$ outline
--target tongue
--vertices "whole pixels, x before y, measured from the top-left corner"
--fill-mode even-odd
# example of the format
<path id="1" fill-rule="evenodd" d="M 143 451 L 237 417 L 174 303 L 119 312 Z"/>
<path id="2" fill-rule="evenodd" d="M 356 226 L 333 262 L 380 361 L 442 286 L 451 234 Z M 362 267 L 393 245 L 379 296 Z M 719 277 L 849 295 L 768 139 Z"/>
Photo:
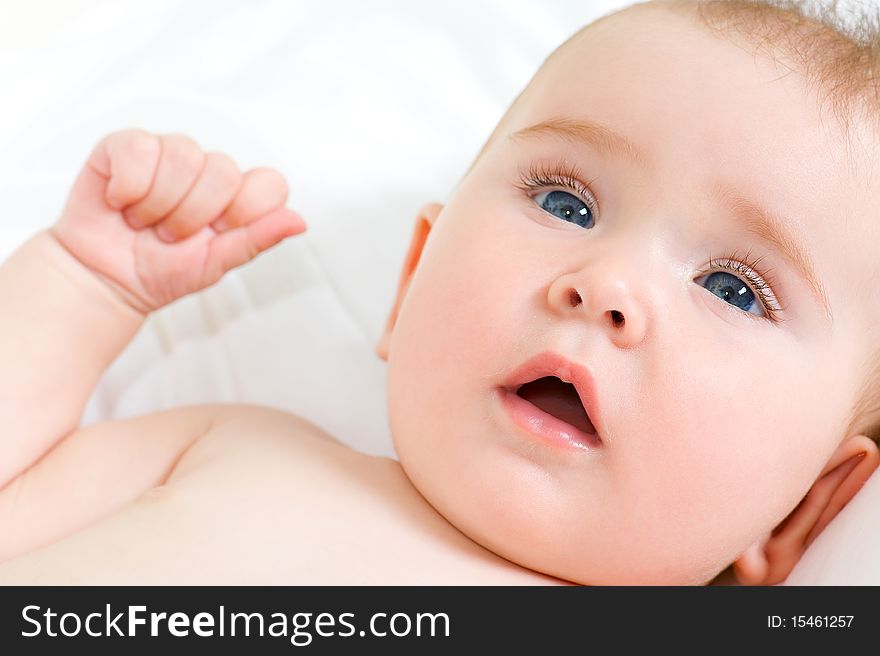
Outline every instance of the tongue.
<path id="1" fill-rule="evenodd" d="M 573 386 L 555 377 L 545 377 L 523 385 L 517 390 L 517 394 L 545 412 L 554 416 L 588 434 L 595 434 L 595 429 L 586 412 Z"/>

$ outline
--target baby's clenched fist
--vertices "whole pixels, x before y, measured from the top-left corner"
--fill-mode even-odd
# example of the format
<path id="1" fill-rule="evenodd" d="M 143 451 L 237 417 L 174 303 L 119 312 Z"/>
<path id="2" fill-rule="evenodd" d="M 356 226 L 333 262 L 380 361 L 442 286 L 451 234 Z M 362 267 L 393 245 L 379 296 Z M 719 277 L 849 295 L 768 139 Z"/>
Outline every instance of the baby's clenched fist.
<path id="1" fill-rule="evenodd" d="M 133 128 L 108 135 L 98 143 L 78 177 L 59 221 L 49 230 L 64 247 L 135 309 L 144 314 L 217 282 L 225 272 L 248 261 L 285 238 L 305 231 L 305 223 L 296 213 L 284 207 L 289 190 L 281 174 L 270 168 L 258 168 L 242 173 L 232 159 L 222 153 L 204 152 L 194 140 L 182 135 L 156 135 Z"/>

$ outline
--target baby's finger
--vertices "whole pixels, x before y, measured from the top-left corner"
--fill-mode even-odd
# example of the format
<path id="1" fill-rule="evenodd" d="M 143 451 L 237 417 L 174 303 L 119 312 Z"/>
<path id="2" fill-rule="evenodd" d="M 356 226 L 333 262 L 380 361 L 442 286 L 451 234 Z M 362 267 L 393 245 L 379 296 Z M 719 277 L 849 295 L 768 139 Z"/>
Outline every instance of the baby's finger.
<path id="1" fill-rule="evenodd" d="M 155 224 L 168 215 L 181 201 L 197 179 L 205 164 L 205 154 L 195 141 L 183 135 L 170 134 L 161 136 L 160 141 L 162 149 L 152 186 L 144 199 L 125 210 L 125 216 L 133 228 L 141 228 Z"/>
<path id="2" fill-rule="evenodd" d="M 206 285 L 213 284 L 228 270 L 246 263 L 263 251 L 278 243 L 285 238 L 302 232 L 307 228 L 304 220 L 296 213 L 285 207 L 281 207 L 244 227 L 228 230 L 220 234 L 213 240 L 205 269 Z"/>
<path id="3" fill-rule="evenodd" d="M 156 226 L 156 233 L 163 241 L 170 242 L 176 241 L 189 237 L 218 217 L 236 196 L 242 184 L 243 176 L 235 162 L 225 154 L 214 152 L 206 154 L 204 167 L 194 185 L 176 208 Z"/>
<path id="4" fill-rule="evenodd" d="M 105 191 L 105 200 L 112 209 L 120 210 L 143 199 L 150 189 L 161 151 L 161 146 L 158 137 L 143 130 L 129 129 L 110 134 L 100 141 L 89 158 L 89 165 L 98 173 L 108 181 Z"/>
<path id="5" fill-rule="evenodd" d="M 246 172 L 238 193 L 222 215 L 213 225 L 218 231 L 248 225 L 266 215 L 275 209 L 283 206 L 288 196 L 288 186 L 282 175 L 277 171 L 270 168 L 260 167 Z"/>

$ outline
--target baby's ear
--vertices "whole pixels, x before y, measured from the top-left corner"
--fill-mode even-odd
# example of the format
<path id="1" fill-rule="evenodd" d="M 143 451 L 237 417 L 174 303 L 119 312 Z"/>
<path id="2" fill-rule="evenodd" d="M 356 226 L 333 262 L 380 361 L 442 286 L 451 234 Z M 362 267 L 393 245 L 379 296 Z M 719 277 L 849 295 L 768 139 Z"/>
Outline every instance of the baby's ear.
<path id="1" fill-rule="evenodd" d="M 880 457 L 877 444 L 865 435 L 857 435 L 844 440 L 829 460 L 819 477 L 795 509 L 765 538 L 751 545 L 734 563 L 734 572 L 742 585 L 771 585 L 784 582 L 809 545 L 851 499 L 877 468 Z"/>
<path id="2" fill-rule="evenodd" d="M 408 251 L 399 279 L 396 297 L 382 334 L 376 346 L 375 352 L 382 360 L 387 360 L 389 352 L 391 334 L 396 323 L 398 312 L 409 285 L 410 280 L 417 266 L 430 231 L 443 208 L 442 204 L 432 202 L 422 207 L 417 216 Z"/>

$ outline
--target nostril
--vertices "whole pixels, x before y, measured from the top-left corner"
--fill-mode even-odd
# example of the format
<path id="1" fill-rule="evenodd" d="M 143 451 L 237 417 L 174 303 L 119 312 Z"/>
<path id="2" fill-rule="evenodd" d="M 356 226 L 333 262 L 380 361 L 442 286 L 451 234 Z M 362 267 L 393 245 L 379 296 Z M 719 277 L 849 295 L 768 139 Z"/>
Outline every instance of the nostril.
<path id="1" fill-rule="evenodd" d="M 574 307 L 580 304 L 582 300 L 579 294 L 576 290 L 572 289 L 569 292 L 569 301 L 571 306 Z"/>
<path id="2" fill-rule="evenodd" d="M 625 319 L 622 313 L 616 310 L 610 310 L 612 322 L 617 327 L 621 327 L 625 324 Z"/>

